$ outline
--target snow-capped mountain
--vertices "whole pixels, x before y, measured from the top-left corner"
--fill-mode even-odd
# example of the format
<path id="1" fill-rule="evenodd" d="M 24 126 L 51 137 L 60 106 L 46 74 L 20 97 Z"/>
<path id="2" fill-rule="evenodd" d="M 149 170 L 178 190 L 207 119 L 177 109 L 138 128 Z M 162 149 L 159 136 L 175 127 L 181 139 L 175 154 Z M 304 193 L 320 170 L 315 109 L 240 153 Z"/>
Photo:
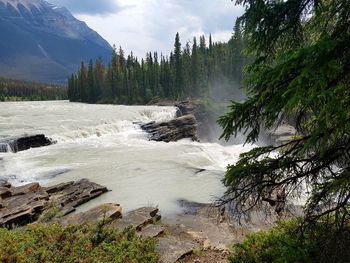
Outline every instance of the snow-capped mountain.
<path id="1" fill-rule="evenodd" d="M 105 61 L 109 58 L 111 50 L 111 46 L 97 33 L 91 29 L 83 22 L 76 19 L 66 8 L 53 5 L 43 0 L 0 0 L 0 77 L 7 77 L 46 81 L 65 81 L 67 76 L 77 69 L 82 60 L 96 59 L 98 57 L 102 57 Z"/>

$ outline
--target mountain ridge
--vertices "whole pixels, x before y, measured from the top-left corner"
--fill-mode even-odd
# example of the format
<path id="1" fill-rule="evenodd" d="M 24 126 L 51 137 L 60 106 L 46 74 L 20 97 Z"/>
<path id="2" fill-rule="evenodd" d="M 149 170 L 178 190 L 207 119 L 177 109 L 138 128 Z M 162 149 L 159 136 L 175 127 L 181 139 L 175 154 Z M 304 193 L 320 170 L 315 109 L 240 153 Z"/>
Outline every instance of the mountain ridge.
<path id="1" fill-rule="evenodd" d="M 0 44 L 0 76 L 37 81 L 66 82 L 67 76 L 76 71 L 81 61 L 86 61 L 100 57 L 106 61 L 109 59 L 112 48 L 110 44 L 105 40 L 96 32 L 88 27 L 86 23 L 77 19 L 64 7 L 56 6 L 43 0 L 0 0 L 0 33 L 2 37 Z"/>

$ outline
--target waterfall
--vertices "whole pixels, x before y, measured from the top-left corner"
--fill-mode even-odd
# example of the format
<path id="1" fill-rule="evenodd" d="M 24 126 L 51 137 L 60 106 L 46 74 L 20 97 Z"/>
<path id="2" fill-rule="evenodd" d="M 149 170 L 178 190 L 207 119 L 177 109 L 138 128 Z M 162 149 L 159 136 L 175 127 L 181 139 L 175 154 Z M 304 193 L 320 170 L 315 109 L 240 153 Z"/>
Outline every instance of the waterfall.
<path id="1" fill-rule="evenodd" d="M 10 140 L 6 140 L 0 141 L 0 152 L 16 152 L 17 147 L 17 143 L 16 140 L 14 140 L 8 139 Z"/>

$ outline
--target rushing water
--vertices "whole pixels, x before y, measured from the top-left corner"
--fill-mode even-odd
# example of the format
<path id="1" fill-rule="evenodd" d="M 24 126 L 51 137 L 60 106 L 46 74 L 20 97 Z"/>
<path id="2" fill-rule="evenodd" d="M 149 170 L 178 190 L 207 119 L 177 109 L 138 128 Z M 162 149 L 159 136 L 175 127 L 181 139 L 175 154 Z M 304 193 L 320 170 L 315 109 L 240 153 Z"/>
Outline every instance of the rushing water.
<path id="1" fill-rule="evenodd" d="M 147 205 L 158 205 L 164 215 L 180 211 L 176 200 L 183 199 L 198 202 L 208 202 L 222 194 L 224 190 L 221 180 L 227 165 L 236 161 L 240 153 L 249 150 L 249 146 L 236 145 L 224 147 L 218 144 L 193 142 L 185 139 L 178 142 L 166 143 L 148 141 L 147 136 L 135 122 L 164 121 L 174 118 L 177 109 L 172 107 L 136 106 L 93 105 L 57 101 L 53 102 L 22 102 L 0 103 L 0 138 L 21 135 L 43 134 L 57 141 L 55 145 L 14 153 L 0 153 L 0 177 L 5 178 L 15 185 L 38 181 L 44 185 L 50 185 L 62 182 L 86 178 L 108 187 L 111 191 L 85 205 L 82 209 L 109 202 L 120 203 L 125 211 Z M 206 171 L 198 172 L 201 168 Z"/>

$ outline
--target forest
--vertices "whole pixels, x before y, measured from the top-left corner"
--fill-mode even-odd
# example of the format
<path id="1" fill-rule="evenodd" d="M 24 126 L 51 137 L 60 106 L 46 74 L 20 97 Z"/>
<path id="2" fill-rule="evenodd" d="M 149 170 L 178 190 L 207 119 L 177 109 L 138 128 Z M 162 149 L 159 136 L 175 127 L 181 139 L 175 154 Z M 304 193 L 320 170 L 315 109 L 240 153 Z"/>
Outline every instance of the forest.
<path id="1" fill-rule="evenodd" d="M 114 47 L 111 58 L 111 62 L 106 67 L 99 58 L 94 63 L 91 59 L 87 66 L 83 61 L 78 73 L 71 76 L 68 81 L 68 96 L 70 101 L 94 103 L 137 104 L 145 104 L 155 98 L 175 99 L 196 98 L 210 98 L 216 100 L 225 101 L 234 97 L 241 101 L 243 92 L 239 89 L 244 65 L 247 59 L 242 55 L 243 39 L 237 29 L 231 39 L 226 43 L 215 43 L 210 34 L 208 42 L 204 35 L 198 39 L 194 37 L 192 43 L 188 42 L 182 46 L 179 34 L 176 34 L 173 51 L 167 56 L 153 52 L 147 53 L 146 58 L 140 61 L 132 54 L 125 56 L 123 49 Z"/>
<path id="2" fill-rule="evenodd" d="M 30 100 L 28 101 L 50 100 L 63 100 L 67 99 L 67 90 L 66 86 L 57 84 L 48 84 L 37 82 L 24 81 L 20 80 L 16 80 L 4 78 L 0 78 L 0 101 L 23 101 Z"/>

